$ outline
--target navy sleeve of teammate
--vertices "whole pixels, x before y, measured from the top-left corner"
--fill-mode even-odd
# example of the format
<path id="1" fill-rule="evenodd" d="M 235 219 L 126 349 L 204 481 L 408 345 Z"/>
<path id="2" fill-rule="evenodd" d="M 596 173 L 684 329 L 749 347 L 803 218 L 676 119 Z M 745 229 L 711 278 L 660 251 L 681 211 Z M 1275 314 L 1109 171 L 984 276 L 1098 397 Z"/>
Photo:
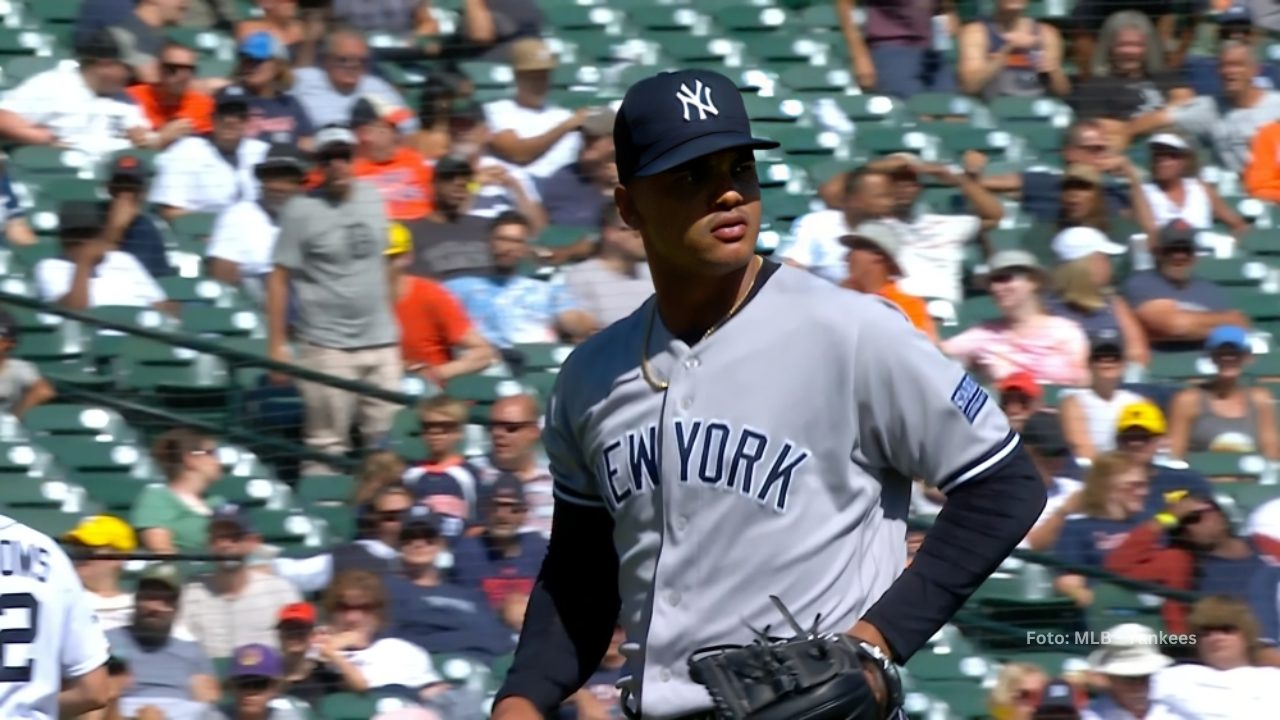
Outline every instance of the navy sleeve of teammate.
<path id="1" fill-rule="evenodd" d="M 596 671 L 607 649 L 622 605 L 618 590 L 618 560 L 613 541 L 613 520 L 597 492 L 577 439 L 575 419 L 584 417 L 565 398 L 565 379 L 578 377 L 570 368 L 573 357 L 562 371 L 548 404 L 542 441 L 549 460 L 556 498 L 551 536 L 545 559 L 531 594 L 514 662 L 494 704 L 509 696 L 527 699 L 547 717 Z"/>
<path id="2" fill-rule="evenodd" d="M 858 440 L 864 456 L 907 478 L 920 477 L 947 493 L 948 498 L 911 565 L 863 617 L 883 634 L 897 662 L 905 662 L 953 617 L 966 600 L 1023 539 L 1041 513 L 1046 500 L 1045 488 L 1001 411 L 976 382 L 891 309 L 874 303 L 863 319 L 855 353 L 857 407 L 862 435 Z"/>

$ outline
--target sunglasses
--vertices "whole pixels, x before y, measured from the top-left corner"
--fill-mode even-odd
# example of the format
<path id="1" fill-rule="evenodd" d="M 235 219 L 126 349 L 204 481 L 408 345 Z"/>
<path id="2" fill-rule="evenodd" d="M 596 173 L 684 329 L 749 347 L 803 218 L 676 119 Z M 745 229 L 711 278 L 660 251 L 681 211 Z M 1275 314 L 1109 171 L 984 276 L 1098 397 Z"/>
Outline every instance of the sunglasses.
<path id="1" fill-rule="evenodd" d="M 1001 284 L 1010 282 L 1020 277 L 1024 277 L 1027 273 L 1016 271 L 1001 271 L 990 275 L 989 280 L 990 284 Z"/>
<path id="2" fill-rule="evenodd" d="M 1219 624 L 1217 625 L 1208 625 L 1200 628 L 1200 634 L 1207 634 L 1220 633 L 1227 634 L 1233 634 L 1239 632 L 1238 626 L 1230 624 Z"/>
<path id="3" fill-rule="evenodd" d="M 436 542 L 441 536 L 437 530 L 422 528 L 412 528 L 401 532 L 401 543 L 407 543 L 415 541 Z"/>
<path id="4" fill-rule="evenodd" d="M 455 432 L 460 429 L 461 424 L 457 422 L 447 421 L 425 421 L 421 423 L 423 434 L 438 433 L 444 433 Z"/>
<path id="5" fill-rule="evenodd" d="M 1001 395 L 1000 402 L 1001 406 L 1017 405 L 1022 406 L 1026 406 L 1032 404 L 1032 399 L 1026 394 L 1021 392 L 1011 391 Z"/>
<path id="6" fill-rule="evenodd" d="M 317 159 L 320 164 L 327 164 L 336 161 L 350 162 L 353 156 L 353 150 L 348 147 L 335 148 L 325 149 L 317 154 Z"/>
<path id="7" fill-rule="evenodd" d="M 1129 444 L 1146 443 L 1153 439 L 1154 435 L 1144 430 L 1128 430 L 1118 434 L 1117 438 L 1121 444 Z"/>
<path id="8" fill-rule="evenodd" d="M 1189 245 L 1178 245 L 1170 247 L 1162 248 L 1160 252 L 1166 256 L 1172 256 L 1185 255 L 1189 256 L 1194 254 L 1194 248 Z"/>
<path id="9" fill-rule="evenodd" d="M 171 74 L 176 74 L 180 72 L 193 72 L 198 68 L 193 64 L 171 63 L 162 63 L 161 68 L 163 72 Z"/>
<path id="10" fill-rule="evenodd" d="M 236 690 L 240 692 L 259 693 L 267 691 L 270 687 L 272 683 L 272 679 L 265 677 L 252 676 L 237 679 L 234 684 Z"/>
<path id="11" fill-rule="evenodd" d="M 1198 510 L 1190 513 L 1183 517 L 1181 524 L 1185 526 L 1194 525 L 1198 523 L 1204 518 L 1208 511 L 1206 510 Z"/>
<path id="12" fill-rule="evenodd" d="M 489 422 L 490 431 L 497 432 L 515 433 L 524 429 L 537 426 L 535 421 L 509 422 L 495 422 Z"/>
<path id="13" fill-rule="evenodd" d="M 496 512 L 504 512 L 514 514 L 524 514 L 528 509 L 526 505 L 520 503 L 504 502 L 496 502 L 491 504 L 492 509 Z"/>
<path id="14" fill-rule="evenodd" d="M 379 606 L 373 603 L 338 603 L 335 609 L 339 612 L 362 612 L 371 613 L 377 610 Z"/>
<path id="15" fill-rule="evenodd" d="M 352 68 L 362 68 L 368 63 L 369 59 L 367 56 L 351 55 L 340 55 L 331 57 L 332 62 L 339 67 Z"/>
<path id="16" fill-rule="evenodd" d="M 1078 149 L 1085 152 L 1096 155 L 1108 153 L 1111 148 L 1105 144 L 1090 144 L 1088 145 L 1080 145 L 1074 146 Z"/>

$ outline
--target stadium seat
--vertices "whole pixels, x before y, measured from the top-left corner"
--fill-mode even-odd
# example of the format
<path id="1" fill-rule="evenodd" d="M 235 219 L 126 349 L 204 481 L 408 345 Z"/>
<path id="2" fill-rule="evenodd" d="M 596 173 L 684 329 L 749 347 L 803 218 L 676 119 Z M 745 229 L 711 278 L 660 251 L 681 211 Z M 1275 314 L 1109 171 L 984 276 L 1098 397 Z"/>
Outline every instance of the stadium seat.
<path id="1" fill-rule="evenodd" d="M 1265 279 L 1269 270 L 1268 266 L 1261 260 L 1244 257 L 1233 258 L 1198 258 L 1195 267 L 1195 276 L 1222 286 L 1256 287 Z"/>
<path id="2" fill-rule="evenodd" d="M 928 150 L 936 153 L 939 144 L 937 138 L 919 130 L 887 127 L 859 127 L 854 139 L 854 145 L 860 151 L 875 155 L 886 155 L 898 152 L 910 152 L 924 156 Z"/>
<path id="3" fill-rule="evenodd" d="M 333 503 L 340 504 L 346 507 L 353 495 L 356 483 L 354 477 L 347 475 L 309 475 L 300 478 L 296 488 L 299 501 L 311 505 L 322 503 Z"/>
<path id="4" fill-rule="evenodd" d="M 474 374 L 450 378 L 445 384 L 445 392 L 452 397 L 473 402 L 491 404 L 500 397 L 519 394 L 521 389 L 519 383 L 506 378 Z"/>
<path id="5" fill-rule="evenodd" d="M 117 411 L 107 408 L 93 405 L 56 403 L 38 406 L 28 411 L 23 417 L 23 423 L 36 437 L 49 435 L 70 436 L 84 436 L 126 443 L 136 442 L 137 434 Z"/>
<path id="6" fill-rule="evenodd" d="M 47 55 L 52 53 L 56 45 L 55 37 L 49 33 L 31 29 L 26 29 L 3 27 L 0 31 L 0 56 L 18 56 Z"/>
<path id="7" fill-rule="evenodd" d="M 126 472 L 136 477 L 151 478 L 150 462 L 144 449 L 134 444 L 104 440 L 99 440 L 94 437 L 69 435 L 65 436 L 52 435 L 37 439 L 39 444 L 56 458 L 60 465 L 76 472 Z"/>
<path id="8" fill-rule="evenodd" d="M 269 479 L 261 478 L 248 478 L 224 475 L 221 479 L 209 488 L 209 495 L 218 497 L 226 502 L 247 507 L 259 507 L 264 506 L 280 495 L 275 482 Z"/>
<path id="9" fill-rule="evenodd" d="M 22 521 L 30 527 L 51 537 L 59 537 L 74 529 L 83 517 L 82 513 L 67 512 L 54 508 L 22 508 L 20 515 Z"/>
<path id="10" fill-rule="evenodd" d="M 797 66 L 784 69 L 780 76 L 781 83 L 801 97 L 819 98 L 824 96 L 841 95 L 849 91 L 856 84 L 848 70 L 842 67 L 833 67 L 822 69 L 806 66 Z"/>
<path id="11" fill-rule="evenodd" d="M 307 514 L 312 517 L 323 521 L 327 524 L 328 538 L 330 543 L 342 543 L 351 541 L 355 538 L 356 530 L 356 523 L 355 510 L 351 507 L 344 505 L 309 505 L 306 509 Z"/>
<path id="12" fill-rule="evenodd" d="M 63 361 L 82 357 L 87 347 L 84 341 L 83 329 L 78 323 L 64 322 L 52 327 L 52 332 L 20 332 L 18 345 L 14 352 L 16 357 L 36 362 L 47 361 Z"/>
<path id="13" fill-rule="evenodd" d="M 989 124 L 989 113 L 982 103 L 966 95 L 943 93 L 920 93 L 906 100 L 906 109 L 920 121 L 959 120 L 982 127 Z"/>
<path id="14" fill-rule="evenodd" d="M 1265 503 L 1280 498 L 1280 494 L 1276 485 L 1264 485 L 1248 482 L 1228 483 L 1222 485 L 1218 488 L 1227 492 L 1234 500 L 1241 513 L 1246 515 Z"/>
<path id="15" fill-rule="evenodd" d="M 84 487 L 90 499 L 100 504 L 106 513 L 126 516 L 135 503 L 138 496 L 149 483 L 131 477 L 124 473 L 77 473 L 75 477 L 77 484 Z"/>
<path id="16" fill-rule="evenodd" d="M 982 686 L 968 681 L 932 681 L 921 685 L 924 691 L 934 699 L 934 703 L 926 714 L 919 716 L 928 720 L 936 718 L 946 718 L 950 720 L 972 720 L 985 719 L 990 717 L 985 691 Z"/>
<path id="17" fill-rule="evenodd" d="M 1254 255 L 1280 255 L 1280 229 L 1272 229 L 1252 228 L 1240 239 L 1239 246 L 1241 250 Z"/>
<path id="18" fill-rule="evenodd" d="M 551 249 L 560 249 L 575 245 L 584 239 L 594 237 L 597 232 L 596 228 L 570 226 L 564 225 L 548 225 L 537 237 L 536 244 Z"/>
<path id="19" fill-rule="evenodd" d="M 35 20 L 42 25 L 47 24 L 70 24 L 75 22 L 79 16 L 81 7 L 85 0 L 37 0 L 39 1 L 25 3 L 24 10 L 28 18 Z"/>
<path id="20" fill-rule="evenodd" d="M 29 508 L 60 508 L 65 500 L 65 487 L 60 487 L 63 483 L 52 483 L 34 478 L 25 479 L 10 478 L 0 483 L 0 505 L 12 508 L 22 508 L 24 513 Z"/>
<path id="21" fill-rule="evenodd" d="M 1158 596 L 1145 595 L 1113 583 L 1099 582 L 1093 585 L 1094 601 L 1086 610 L 1086 621 L 1089 629 L 1095 632 L 1101 632 L 1122 623 L 1135 622 L 1159 629 L 1163 624 L 1160 613 L 1163 602 Z"/>
<path id="22" fill-rule="evenodd" d="M 164 394 L 217 391 L 225 389 L 228 383 L 228 375 L 225 362 L 221 357 L 200 353 L 186 348 L 138 339 L 129 339 L 120 345 L 116 369 L 117 378 L 124 386 L 140 391 Z"/>
<path id="23" fill-rule="evenodd" d="M 1211 479 L 1255 480 L 1265 471 L 1267 464 L 1261 455 L 1224 452 L 1201 452 L 1189 454 L 1186 460 L 1190 468 Z"/>
<path id="24" fill-rule="evenodd" d="M 234 337 L 265 337 L 266 331 L 264 319 L 257 313 L 248 310 L 193 304 L 184 307 L 182 313 L 182 329 L 187 332 L 201 336 Z"/>
<path id="25" fill-rule="evenodd" d="M 524 367 L 529 370 L 546 370 L 559 368 L 568 357 L 573 349 L 573 346 L 555 343 L 531 343 L 514 345 L 514 349 L 524 357 Z"/>
<path id="26" fill-rule="evenodd" d="M 99 202 L 107 200 L 107 195 L 101 185 L 93 180 L 76 178 L 55 178 L 41 184 L 39 192 L 42 202 L 58 203 L 78 201 Z"/>
<path id="27" fill-rule="evenodd" d="M 60 176 L 67 177 L 74 176 L 78 169 L 91 167 L 91 158 L 81 151 L 47 146 L 23 145 L 14 149 L 10 156 L 11 165 L 25 181 L 41 176 Z"/>
<path id="28" fill-rule="evenodd" d="M 925 681 L 942 680 L 963 680 L 977 683 L 986 672 L 986 664 L 979 658 L 971 657 L 963 657 L 956 653 L 939 653 L 923 650 L 914 654 L 905 667 L 913 678 Z"/>
<path id="29" fill-rule="evenodd" d="M 198 239 L 204 239 L 211 235 L 217 216 L 212 213 L 188 213 L 178 217 L 170 224 L 175 233 Z"/>
<path id="30" fill-rule="evenodd" d="M 316 523 L 306 514 L 297 510 L 272 510 L 260 508 L 250 508 L 247 512 L 252 527 L 266 542 L 297 546 L 316 546 L 322 544 L 324 540 Z"/>
<path id="31" fill-rule="evenodd" d="M 377 702 L 373 697 L 351 693 L 336 693 L 323 696 L 318 709 L 321 716 L 327 720 L 367 720 L 378 714 Z"/>

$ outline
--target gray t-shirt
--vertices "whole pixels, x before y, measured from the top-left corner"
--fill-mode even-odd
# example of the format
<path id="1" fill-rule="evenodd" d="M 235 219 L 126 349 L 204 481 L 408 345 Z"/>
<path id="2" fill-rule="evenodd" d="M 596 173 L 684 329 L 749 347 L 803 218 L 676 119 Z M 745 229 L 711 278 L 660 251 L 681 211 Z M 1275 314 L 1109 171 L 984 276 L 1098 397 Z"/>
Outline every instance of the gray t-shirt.
<path id="1" fill-rule="evenodd" d="M 131 716 L 138 708 L 148 705 L 157 705 L 170 719 L 204 718 L 211 708 L 192 699 L 191 680 L 193 676 L 203 675 L 217 677 L 212 663 L 195 641 L 170 637 L 165 645 L 156 649 L 145 649 L 138 644 L 128 628 L 119 628 L 106 633 L 111 653 L 127 662 L 134 681 L 121 698 L 122 710 Z"/>
<path id="2" fill-rule="evenodd" d="M 367 74 L 361 77 L 352 93 L 344 94 L 335 89 L 323 69 L 314 67 L 294 69 L 295 82 L 290 92 L 302 104 L 313 124 L 317 128 L 332 124 L 348 125 L 353 106 L 364 95 L 373 95 L 388 103 L 403 108 L 408 107 L 403 97 L 394 87 L 381 78 Z M 398 124 L 401 132 L 413 132 L 420 128 L 416 115 Z"/>
<path id="3" fill-rule="evenodd" d="M 1232 108 L 1213 98 L 1206 96 L 1199 96 L 1184 104 L 1169 108 L 1174 124 L 1182 131 L 1197 136 L 1209 145 L 1217 162 L 1233 172 L 1242 172 L 1250 161 L 1252 140 L 1261 126 L 1280 119 L 1280 91 L 1266 91 L 1254 106 L 1245 108 Z"/>
<path id="4" fill-rule="evenodd" d="M 594 316 L 601 327 L 605 327 L 631 314 L 655 291 L 647 264 L 641 263 L 636 266 L 636 275 L 632 277 L 615 272 L 602 260 L 594 258 L 570 267 L 564 271 L 565 280 L 571 292 L 579 301 L 580 308 Z"/>
<path id="5" fill-rule="evenodd" d="M 1222 312 L 1230 309 L 1229 299 L 1221 288 L 1210 282 L 1197 278 L 1191 278 L 1184 286 L 1175 285 L 1157 271 L 1152 270 L 1136 273 L 1128 278 L 1123 287 L 1123 295 L 1133 309 L 1137 310 L 1145 302 L 1163 299 L 1174 299 L 1181 310 L 1205 312 Z M 1166 341 L 1152 343 L 1152 349 L 1162 352 L 1178 352 L 1200 350 L 1204 344 L 1199 341 Z"/>
<path id="6" fill-rule="evenodd" d="M 8 358 L 0 368 L 0 412 L 10 413 L 34 384 L 40 380 L 41 376 L 36 367 L 30 362 L 14 358 Z"/>
<path id="7" fill-rule="evenodd" d="M 337 205 L 314 193 L 295 197 L 282 208 L 279 219 L 280 233 L 273 253 L 273 263 L 291 270 L 291 290 L 295 297 L 298 315 L 295 327 L 300 340 L 319 346 L 340 349 L 355 349 L 388 345 L 398 342 L 399 330 L 391 309 L 385 254 L 388 238 L 388 222 L 381 196 L 375 188 L 362 182 L 354 182 L 348 200 Z"/>

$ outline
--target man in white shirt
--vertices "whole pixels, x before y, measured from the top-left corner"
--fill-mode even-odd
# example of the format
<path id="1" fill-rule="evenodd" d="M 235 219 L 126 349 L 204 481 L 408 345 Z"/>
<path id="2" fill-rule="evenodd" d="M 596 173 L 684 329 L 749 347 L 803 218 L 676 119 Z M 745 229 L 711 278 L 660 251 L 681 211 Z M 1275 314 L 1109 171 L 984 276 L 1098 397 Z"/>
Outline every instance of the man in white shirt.
<path id="1" fill-rule="evenodd" d="M 550 74 L 557 62 L 542 40 L 527 38 L 511 43 L 510 55 L 515 82 L 515 98 L 492 101 L 484 106 L 486 121 L 492 134 L 489 145 L 494 156 L 503 161 L 519 167 L 535 178 L 545 178 L 561 168 L 577 160 L 582 140 L 578 130 L 591 112 L 591 108 L 581 108 L 575 112 L 549 103 Z"/>
<path id="2" fill-rule="evenodd" d="M 0 103 L 0 137 L 11 142 L 30 145 L 56 145 L 81 151 L 95 158 L 133 146 L 149 146 L 156 140 L 145 114 L 123 93 L 129 74 L 118 43 L 108 30 L 100 30 L 86 35 L 76 43 L 77 66 L 63 65 L 35 75 L 5 94 Z"/>
<path id="3" fill-rule="evenodd" d="M 369 73 L 370 50 L 362 33 L 356 30 L 340 29 L 332 32 L 325 38 L 324 55 L 318 67 L 301 67 L 294 70 L 294 84 L 289 92 L 301 103 L 314 127 L 348 123 L 355 103 L 362 97 L 374 95 L 393 107 L 409 107 L 397 89 L 383 79 Z M 416 132 L 419 127 L 418 118 L 410 116 L 396 125 L 402 133 Z"/>
<path id="4" fill-rule="evenodd" d="M 863 222 L 873 220 L 888 220 L 893 210 L 892 179 L 888 173 L 868 167 L 862 167 L 846 174 L 841 209 L 827 209 L 811 212 L 796 219 L 791 228 L 793 242 L 783 251 L 782 258 L 785 262 L 809 271 L 834 283 L 844 283 L 848 273 L 846 258 L 848 250 L 841 242 L 842 237 L 853 234 L 853 229 Z"/>
<path id="5" fill-rule="evenodd" d="M 257 200 L 242 200 L 220 213 L 213 227 L 206 253 L 209 274 L 222 282 L 239 287 L 260 304 L 265 304 L 265 278 L 273 271 L 272 256 L 279 230 L 278 213 L 287 201 L 302 191 L 306 174 L 310 166 L 294 145 L 273 145 L 264 160 L 255 167 L 255 176 L 261 184 L 261 197 Z"/>
<path id="6" fill-rule="evenodd" d="M 244 137 L 250 110 L 247 101 L 241 96 L 221 95 L 216 102 L 213 117 L 213 131 L 208 137 L 194 136 L 181 139 L 156 158 L 156 175 L 148 195 L 148 201 L 157 206 L 158 214 L 170 222 L 187 213 L 217 213 L 240 201 L 256 201 L 260 190 L 254 174 L 255 167 L 266 157 L 270 147 L 265 141 Z"/>
<path id="7" fill-rule="evenodd" d="M 166 296 L 155 280 L 133 255 L 112 249 L 102 235 L 104 220 L 102 208 L 97 202 L 71 201 L 62 204 L 59 211 L 59 233 L 62 250 L 61 257 L 47 258 L 38 262 L 33 270 L 38 293 L 41 298 L 72 310 L 82 311 L 102 306 L 121 306 L 154 307 L 166 312 L 170 310 Z"/>

